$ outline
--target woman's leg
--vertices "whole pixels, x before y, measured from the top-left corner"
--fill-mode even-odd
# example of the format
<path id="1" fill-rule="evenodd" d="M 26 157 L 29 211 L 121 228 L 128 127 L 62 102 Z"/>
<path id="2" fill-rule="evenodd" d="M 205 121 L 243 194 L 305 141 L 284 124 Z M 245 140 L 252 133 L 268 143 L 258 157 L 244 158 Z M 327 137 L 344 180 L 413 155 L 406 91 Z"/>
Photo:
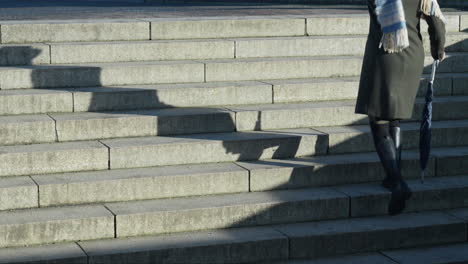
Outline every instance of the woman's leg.
<path id="1" fill-rule="evenodd" d="M 392 197 L 389 206 L 389 213 L 393 215 L 396 214 L 401 213 L 405 207 L 405 202 L 411 195 L 411 191 L 402 178 L 400 164 L 400 146 L 395 145 L 395 141 L 400 144 L 398 137 L 400 133 L 396 126 L 398 123 L 382 120 L 376 120 L 370 117 L 370 125 L 376 150 L 378 154 L 387 176 L 382 184 L 392 192 Z"/>

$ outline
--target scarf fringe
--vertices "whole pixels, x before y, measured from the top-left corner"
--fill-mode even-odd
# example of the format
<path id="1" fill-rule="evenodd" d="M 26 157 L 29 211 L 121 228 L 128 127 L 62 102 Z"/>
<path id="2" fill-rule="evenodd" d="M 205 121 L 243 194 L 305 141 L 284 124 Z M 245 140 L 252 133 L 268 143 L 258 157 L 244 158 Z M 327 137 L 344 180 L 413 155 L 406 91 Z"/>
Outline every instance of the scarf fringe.
<path id="1" fill-rule="evenodd" d="M 400 52 L 406 48 L 409 47 L 409 42 L 407 29 L 406 27 L 398 30 L 397 31 L 388 33 L 384 33 L 381 42 L 381 46 L 383 46 L 384 50 L 389 53 L 396 53 Z"/>

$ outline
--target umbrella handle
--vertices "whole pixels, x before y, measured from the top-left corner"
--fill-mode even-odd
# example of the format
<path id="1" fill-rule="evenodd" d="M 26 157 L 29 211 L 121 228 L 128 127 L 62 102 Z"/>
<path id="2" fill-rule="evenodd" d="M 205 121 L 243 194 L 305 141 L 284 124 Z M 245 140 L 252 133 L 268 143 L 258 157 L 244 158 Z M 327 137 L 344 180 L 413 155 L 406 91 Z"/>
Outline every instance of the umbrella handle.
<path id="1" fill-rule="evenodd" d="M 433 63 L 432 67 L 431 78 L 430 83 L 433 84 L 435 79 L 436 71 L 436 70 L 438 66 L 440 61 L 439 60 L 435 60 Z"/>

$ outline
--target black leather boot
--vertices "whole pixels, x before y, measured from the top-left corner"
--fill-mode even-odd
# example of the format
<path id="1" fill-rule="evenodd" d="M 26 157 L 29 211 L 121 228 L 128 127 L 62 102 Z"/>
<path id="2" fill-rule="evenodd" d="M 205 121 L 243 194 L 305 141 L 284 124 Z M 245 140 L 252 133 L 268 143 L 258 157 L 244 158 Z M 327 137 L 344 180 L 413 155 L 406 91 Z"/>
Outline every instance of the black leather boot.
<path id="1" fill-rule="evenodd" d="M 388 210 L 389 214 L 393 215 L 401 213 L 404 209 L 406 205 L 406 201 L 411 197 L 412 193 L 406 182 L 403 181 L 401 174 L 400 165 L 398 161 L 399 157 L 397 149 L 394 141 L 390 135 L 389 130 L 389 124 L 378 124 L 374 122 L 371 122 L 371 128 L 376 149 L 381 161 L 387 175 L 387 179 L 384 182 L 384 186 L 392 192 L 391 199 Z"/>
<path id="2" fill-rule="evenodd" d="M 390 136 L 394 142 L 395 146 L 396 154 L 397 165 L 401 173 L 402 168 L 401 164 L 402 154 L 402 150 L 401 129 L 399 125 L 399 121 L 391 121 L 389 125 L 389 132 Z M 387 174 L 383 181 L 382 182 L 383 187 L 390 189 L 393 184 L 392 178 Z"/>

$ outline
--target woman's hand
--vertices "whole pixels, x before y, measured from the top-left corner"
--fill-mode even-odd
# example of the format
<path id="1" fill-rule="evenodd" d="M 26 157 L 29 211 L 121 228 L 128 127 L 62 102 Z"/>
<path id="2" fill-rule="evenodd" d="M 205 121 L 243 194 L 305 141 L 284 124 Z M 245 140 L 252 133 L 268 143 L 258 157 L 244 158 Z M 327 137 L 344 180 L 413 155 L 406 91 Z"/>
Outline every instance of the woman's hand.
<path id="1" fill-rule="evenodd" d="M 445 58 L 445 52 L 443 48 L 441 50 L 439 47 L 439 49 L 433 45 L 431 45 L 431 54 L 434 60 L 436 60 L 443 61 Z"/>

